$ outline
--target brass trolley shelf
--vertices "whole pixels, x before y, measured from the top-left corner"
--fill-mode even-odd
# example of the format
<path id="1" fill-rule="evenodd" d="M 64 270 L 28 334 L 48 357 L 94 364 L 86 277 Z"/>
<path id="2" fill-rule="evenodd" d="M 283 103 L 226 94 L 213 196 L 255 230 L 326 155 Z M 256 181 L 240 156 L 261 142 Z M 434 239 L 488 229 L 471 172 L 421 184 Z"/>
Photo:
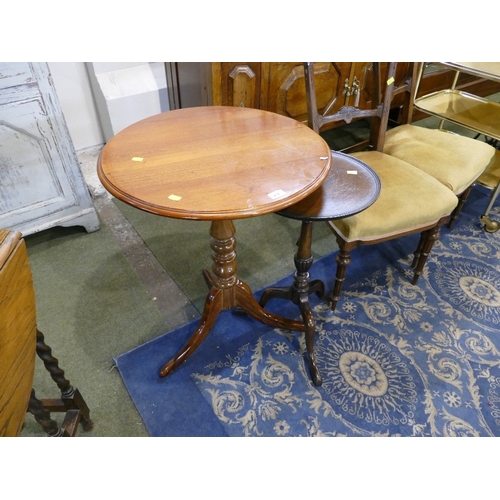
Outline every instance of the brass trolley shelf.
<path id="1" fill-rule="evenodd" d="M 452 88 L 439 91 L 423 96 L 415 100 L 415 108 L 454 124 L 464 127 L 494 140 L 500 141 L 500 103 L 485 99 L 469 93 L 458 90 L 455 87 L 460 72 L 465 73 L 489 80 L 500 82 L 500 63 L 494 62 L 442 62 L 441 64 L 455 70 L 456 74 Z M 481 219 L 486 231 L 495 232 L 500 228 L 500 224 L 496 221 L 491 221 L 488 215 L 496 199 L 500 193 L 500 151 L 498 150 L 483 174 L 477 179 L 478 183 L 492 190 L 489 204 Z"/>
<path id="2" fill-rule="evenodd" d="M 448 89 L 430 94 L 416 100 L 414 105 L 420 110 L 446 120 L 492 138 L 500 140 L 500 103 L 493 102 L 471 94 L 452 89 Z"/>

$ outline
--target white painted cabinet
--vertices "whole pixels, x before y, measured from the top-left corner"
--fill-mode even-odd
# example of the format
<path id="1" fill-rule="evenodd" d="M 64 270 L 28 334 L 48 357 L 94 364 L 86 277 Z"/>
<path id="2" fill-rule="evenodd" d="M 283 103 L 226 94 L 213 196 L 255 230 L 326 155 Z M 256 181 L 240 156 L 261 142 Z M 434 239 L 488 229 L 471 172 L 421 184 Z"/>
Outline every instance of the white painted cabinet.
<path id="1" fill-rule="evenodd" d="M 55 226 L 82 226 L 89 232 L 99 229 L 99 222 L 72 143 L 49 71 L 47 63 L 0 63 L 0 228 L 16 230 L 28 235 Z"/>

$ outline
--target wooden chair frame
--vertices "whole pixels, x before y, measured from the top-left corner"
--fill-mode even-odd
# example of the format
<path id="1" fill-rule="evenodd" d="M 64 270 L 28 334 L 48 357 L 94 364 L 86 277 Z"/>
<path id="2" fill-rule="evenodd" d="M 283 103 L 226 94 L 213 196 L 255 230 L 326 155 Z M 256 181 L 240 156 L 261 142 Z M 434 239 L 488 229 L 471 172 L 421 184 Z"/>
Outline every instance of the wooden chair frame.
<path id="1" fill-rule="evenodd" d="M 369 143 L 358 143 L 348 151 L 356 150 L 368 145 L 368 150 L 383 152 L 385 137 L 389 120 L 390 104 L 393 98 L 394 85 L 397 63 L 393 62 L 388 65 L 385 85 L 381 85 L 381 63 L 373 63 L 373 82 L 372 109 L 364 110 L 350 106 L 344 106 L 337 112 L 331 115 L 321 115 L 318 111 L 315 88 L 313 63 L 304 63 L 306 90 L 306 97 L 308 105 L 308 126 L 318 133 L 323 125 L 334 122 L 350 123 L 353 119 L 366 118 L 371 118 Z M 351 261 L 350 252 L 359 245 L 370 245 L 416 233 L 421 233 L 420 240 L 411 265 L 414 271 L 411 283 L 415 285 L 422 273 L 428 256 L 436 240 L 438 240 L 441 226 L 449 221 L 451 215 L 447 215 L 427 225 L 403 231 L 397 234 L 369 240 L 362 240 L 346 241 L 333 224 L 329 223 L 330 227 L 335 234 L 339 250 L 336 257 L 337 268 L 334 288 L 329 295 L 332 310 L 335 310 L 345 278 L 346 270 Z M 413 103 L 411 82 L 407 80 L 404 85 L 397 88 L 397 93 L 405 92 L 405 112 L 410 113 Z"/>

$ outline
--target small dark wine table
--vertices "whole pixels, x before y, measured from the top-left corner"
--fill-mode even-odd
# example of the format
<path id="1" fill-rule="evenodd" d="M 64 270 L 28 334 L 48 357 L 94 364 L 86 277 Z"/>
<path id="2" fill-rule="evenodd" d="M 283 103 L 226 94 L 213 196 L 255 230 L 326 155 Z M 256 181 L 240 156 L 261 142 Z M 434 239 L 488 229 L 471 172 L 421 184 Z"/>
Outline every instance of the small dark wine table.
<path id="1" fill-rule="evenodd" d="M 290 300 L 299 307 L 305 327 L 305 339 L 309 360 L 311 377 L 315 385 L 320 386 L 323 381 L 314 356 L 315 321 L 309 301 L 309 295 L 315 293 L 325 301 L 324 283 L 320 280 L 309 281 L 309 270 L 313 262 L 311 243 L 312 239 L 313 223 L 321 221 L 330 221 L 351 216 L 367 209 L 376 201 L 380 193 L 381 183 L 376 172 L 359 159 L 341 152 L 332 151 L 332 166 L 326 179 L 318 189 L 302 200 L 278 212 L 282 216 L 302 221 L 301 231 L 297 245 L 298 249 L 294 259 L 296 270 L 293 283 L 290 287 L 269 288 L 264 291 L 261 297 L 260 304 L 264 307 L 270 299 L 278 298 Z M 338 252 L 336 258 L 337 262 L 344 257 Z"/>
<path id="2" fill-rule="evenodd" d="M 206 106 L 165 112 L 140 121 L 126 128 L 111 139 L 103 149 L 98 162 L 98 175 L 103 185 L 113 196 L 134 207 L 155 214 L 179 219 L 210 220 L 210 246 L 212 250 L 212 273 L 204 271 L 204 278 L 210 288 L 199 324 L 190 338 L 177 354 L 160 369 L 160 376 L 166 376 L 187 359 L 204 340 L 221 311 L 238 307 L 252 317 L 270 326 L 299 331 L 305 331 L 303 322 L 282 318 L 265 310 L 255 299 L 248 285 L 240 280 L 237 275 L 235 227 L 232 220 L 277 212 L 301 200 L 317 189 L 328 175 L 332 159 L 329 146 L 318 134 L 296 120 L 263 110 L 235 107 Z"/>

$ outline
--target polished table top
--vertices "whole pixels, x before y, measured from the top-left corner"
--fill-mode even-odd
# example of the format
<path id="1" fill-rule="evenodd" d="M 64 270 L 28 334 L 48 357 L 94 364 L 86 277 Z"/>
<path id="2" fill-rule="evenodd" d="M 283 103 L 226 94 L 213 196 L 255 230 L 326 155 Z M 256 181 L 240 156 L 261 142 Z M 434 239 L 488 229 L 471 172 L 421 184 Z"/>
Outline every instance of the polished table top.
<path id="1" fill-rule="evenodd" d="M 126 128 L 109 141 L 101 153 L 98 164 L 98 175 L 105 188 L 119 199 L 142 210 L 174 218 L 202 220 L 233 219 L 248 217 L 277 211 L 300 200 L 319 186 L 330 170 L 331 156 L 329 147 L 321 137 L 306 126 L 290 118 L 266 111 L 248 108 L 207 106 L 170 111 L 145 119 Z"/>

